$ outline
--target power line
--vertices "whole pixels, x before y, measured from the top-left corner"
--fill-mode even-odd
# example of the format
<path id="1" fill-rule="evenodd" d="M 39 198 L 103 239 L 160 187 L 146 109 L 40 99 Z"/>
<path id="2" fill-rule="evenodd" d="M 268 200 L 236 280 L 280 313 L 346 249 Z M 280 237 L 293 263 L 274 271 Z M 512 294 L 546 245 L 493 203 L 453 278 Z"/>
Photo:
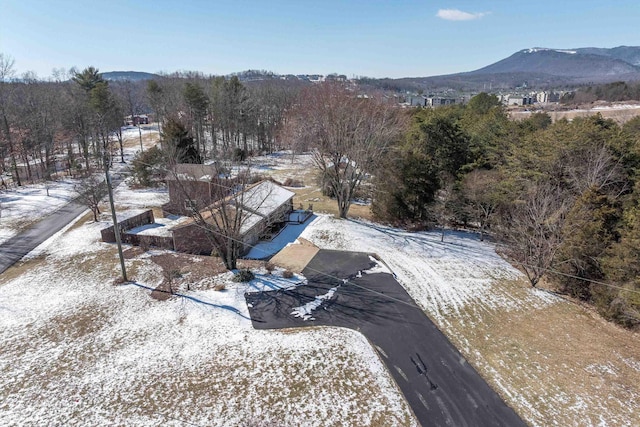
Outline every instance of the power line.
<path id="1" fill-rule="evenodd" d="M 567 277 L 579 280 L 604 286 L 638 294 L 640 294 L 640 292 L 632 289 L 628 289 L 620 286 L 614 285 L 593 279 L 586 278 L 574 275 L 549 268 L 535 266 L 521 262 L 516 260 L 511 260 L 515 263 L 522 266 L 540 270 Z"/>

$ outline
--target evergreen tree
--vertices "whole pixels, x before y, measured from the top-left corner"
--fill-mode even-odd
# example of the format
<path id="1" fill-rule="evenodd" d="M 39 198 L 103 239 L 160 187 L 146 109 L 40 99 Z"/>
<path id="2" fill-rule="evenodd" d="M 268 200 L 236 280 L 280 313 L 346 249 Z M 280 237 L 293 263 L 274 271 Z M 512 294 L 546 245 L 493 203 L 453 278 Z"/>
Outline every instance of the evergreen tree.
<path id="1" fill-rule="evenodd" d="M 171 163 L 186 163 L 201 164 L 202 160 L 193 139 L 182 122 L 175 118 L 170 117 L 163 128 L 162 139 L 163 148 L 166 153 Z"/>

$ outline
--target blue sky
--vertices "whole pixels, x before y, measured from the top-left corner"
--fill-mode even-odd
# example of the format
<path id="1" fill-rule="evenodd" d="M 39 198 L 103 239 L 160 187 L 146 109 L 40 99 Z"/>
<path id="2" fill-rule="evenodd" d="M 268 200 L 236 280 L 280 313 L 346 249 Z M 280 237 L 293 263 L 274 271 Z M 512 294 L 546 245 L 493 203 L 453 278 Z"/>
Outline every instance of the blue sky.
<path id="1" fill-rule="evenodd" d="M 0 52 L 13 57 L 17 72 L 34 71 L 41 77 L 48 77 L 54 68 L 95 66 L 101 71 L 132 70 L 149 72 L 191 70 L 212 74 L 225 74 L 250 69 L 263 69 L 281 73 L 339 73 L 354 76 L 390 77 L 427 76 L 474 70 L 504 58 L 521 49 L 532 47 L 551 47 L 555 48 L 640 46 L 640 0 L 552 0 L 437 1 L 433 0 L 305 0 L 167 1 L 163 0 L 109 1 L 83 0 L 0 0 Z"/>

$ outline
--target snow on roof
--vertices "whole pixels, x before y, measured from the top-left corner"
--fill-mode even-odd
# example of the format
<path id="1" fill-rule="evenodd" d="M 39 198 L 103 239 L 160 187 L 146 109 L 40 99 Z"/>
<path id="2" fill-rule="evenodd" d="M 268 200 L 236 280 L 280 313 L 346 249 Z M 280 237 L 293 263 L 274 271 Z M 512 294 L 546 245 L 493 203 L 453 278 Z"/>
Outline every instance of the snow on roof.
<path id="1" fill-rule="evenodd" d="M 242 207 L 243 211 L 241 231 L 243 235 L 264 218 L 268 216 L 294 196 L 295 193 L 280 186 L 270 181 L 265 180 L 245 189 L 242 193 L 234 195 L 228 197 L 224 203 L 217 202 L 202 211 L 202 218 L 206 221 L 220 209 L 220 206 L 224 206 L 228 209 L 232 208 L 236 203 Z M 192 224 L 195 220 L 191 218 L 188 220 L 171 226 L 172 229 L 180 228 Z"/>
<path id="2" fill-rule="evenodd" d="M 146 235 L 164 237 L 172 237 L 172 227 L 180 224 L 188 220 L 190 218 L 185 216 L 181 216 L 176 219 L 164 218 L 156 218 L 154 224 L 146 224 L 127 231 L 130 234 Z"/>
<path id="3" fill-rule="evenodd" d="M 240 202 L 245 209 L 256 213 L 262 216 L 267 216 L 273 212 L 293 197 L 295 193 L 280 186 L 270 181 L 262 181 L 257 184 L 245 190 Z"/>
<path id="4" fill-rule="evenodd" d="M 166 179 L 171 180 L 186 180 L 211 181 L 211 176 L 218 176 L 217 168 L 215 165 L 193 164 L 176 164 L 173 171 L 167 174 Z"/>
<path id="5" fill-rule="evenodd" d="M 241 234 L 244 235 L 263 219 L 263 217 L 257 214 L 252 213 L 245 210 L 242 217 L 242 223 L 240 231 Z"/>

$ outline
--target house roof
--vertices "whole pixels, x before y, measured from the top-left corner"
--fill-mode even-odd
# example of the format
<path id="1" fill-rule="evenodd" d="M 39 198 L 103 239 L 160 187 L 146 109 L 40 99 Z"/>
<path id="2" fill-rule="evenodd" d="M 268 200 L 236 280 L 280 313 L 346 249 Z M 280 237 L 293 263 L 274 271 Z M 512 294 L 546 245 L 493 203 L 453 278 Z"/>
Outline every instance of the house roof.
<path id="1" fill-rule="evenodd" d="M 269 180 L 264 180 L 246 189 L 243 196 L 237 199 L 245 209 L 256 213 L 262 216 L 268 216 L 293 197 L 295 193 L 280 186 Z"/>
<path id="2" fill-rule="evenodd" d="M 180 179 L 194 181 L 200 181 L 209 182 L 211 179 L 219 174 L 215 165 L 194 164 L 180 163 L 174 166 L 172 171 L 168 173 L 165 179 L 168 180 L 176 181 Z"/>
<path id="3" fill-rule="evenodd" d="M 293 197 L 295 193 L 280 186 L 269 180 L 263 180 L 247 188 L 241 193 L 229 196 L 223 200 L 227 202 L 227 208 L 232 208 L 232 204 L 239 204 L 244 208 L 243 220 L 240 231 L 243 235 L 260 222 L 263 218 L 267 217 L 274 212 Z M 205 221 L 211 217 L 213 213 L 223 205 L 223 201 L 217 201 L 202 211 L 201 215 Z M 191 218 L 175 226 L 171 229 L 175 229 L 187 226 L 195 222 L 194 218 Z"/>

